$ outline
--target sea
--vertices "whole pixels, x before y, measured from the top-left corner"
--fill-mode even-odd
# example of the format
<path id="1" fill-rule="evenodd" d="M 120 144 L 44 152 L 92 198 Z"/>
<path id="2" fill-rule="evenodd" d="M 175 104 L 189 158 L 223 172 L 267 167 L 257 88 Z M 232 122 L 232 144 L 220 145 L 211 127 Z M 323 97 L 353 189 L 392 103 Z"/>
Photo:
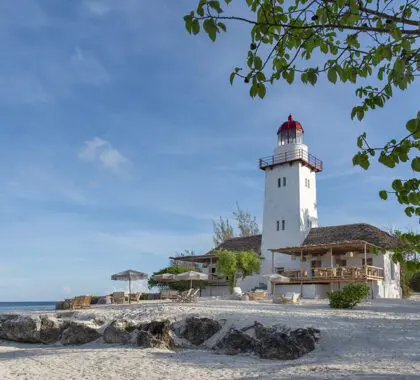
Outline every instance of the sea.
<path id="1" fill-rule="evenodd" d="M 33 302 L 0 302 L 0 314 L 10 313 L 33 312 L 40 312 L 51 311 L 55 310 L 55 306 L 56 302 L 54 301 L 35 301 Z"/>

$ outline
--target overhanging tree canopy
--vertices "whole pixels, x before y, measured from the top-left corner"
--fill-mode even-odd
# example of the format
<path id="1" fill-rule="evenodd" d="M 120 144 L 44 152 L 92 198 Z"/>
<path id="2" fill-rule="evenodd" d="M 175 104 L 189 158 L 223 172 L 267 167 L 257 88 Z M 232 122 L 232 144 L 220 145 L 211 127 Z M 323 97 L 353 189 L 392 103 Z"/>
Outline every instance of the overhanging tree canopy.
<path id="1" fill-rule="evenodd" d="M 250 26 L 250 45 L 244 67 L 236 67 L 229 78 L 232 84 L 236 77 L 250 84 L 250 96 L 264 98 L 267 86 L 279 80 L 292 84 L 298 75 L 303 83 L 315 85 L 320 75 L 325 75 L 330 82 L 362 83 L 355 93 L 362 101 L 351 110 L 351 117 L 362 120 L 368 110 L 383 106 L 392 96 L 394 90 L 405 90 L 420 73 L 419 44 L 420 30 L 418 1 L 375 0 L 297 0 L 293 1 L 277 0 L 200 0 L 196 9 L 185 16 L 185 24 L 189 33 L 197 34 L 203 29 L 214 42 L 218 34 L 227 30 L 226 24 L 239 22 Z M 420 111 L 400 128 L 406 131 L 402 139 L 393 139 L 377 148 L 369 144 L 365 132 L 356 141 L 360 151 L 353 157 L 353 163 L 368 170 L 371 158 L 378 155 L 378 161 L 388 167 L 393 168 L 402 163 L 410 163 L 414 172 L 420 172 L 420 157 L 415 156 L 420 144 Z M 392 181 L 392 189 L 380 190 L 380 197 L 385 200 L 390 193 L 394 193 L 399 203 L 404 204 L 407 216 L 420 215 L 420 180 L 416 175 L 412 178 L 396 179 Z M 243 12 L 235 7 L 236 14 L 226 14 L 222 7 L 243 2 Z"/>

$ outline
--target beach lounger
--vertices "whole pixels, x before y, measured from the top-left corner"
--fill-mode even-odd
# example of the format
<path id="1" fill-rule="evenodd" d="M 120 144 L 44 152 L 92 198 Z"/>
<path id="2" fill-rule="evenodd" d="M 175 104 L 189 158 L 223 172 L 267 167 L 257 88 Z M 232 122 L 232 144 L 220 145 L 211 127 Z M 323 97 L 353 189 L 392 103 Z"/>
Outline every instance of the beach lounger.
<path id="1" fill-rule="evenodd" d="M 113 304 L 124 304 L 128 303 L 128 298 L 125 294 L 124 292 L 114 292 L 112 295 L 113 300 Z"/>
<path id="2" fill-rule="evenodd" d="M 199 294 L 199 289 L 190 289 L 187 291 L 183 292 L 179 294 L 177 298 L 173 300 L 174 302 L 187 303 L 197 302 L 197 301 Z"/>
<path id="3" fill-rule="evenodd" d="M 132 302 L 136 302 L 136 303 L 140 302 L 140 298 L 142 294 L 143 293 L 137 292 L 139 293 L 134 293 L 130 294 L 130 301 Z"/>
<path id="4" fill-rule="evenodd" d="M 172 300 L 177 299 L 178 295 L 179 297 L 179 292 L 175 290 L 162 290 L 160 294 L 160 299 L 170 299 Z"/>
<path id="5" fill-rule="evenodd" d="M 289 292 L 289 293 L 277 295 L 273 297 L 273 303 L 291 304 L 295 304 L 299 302 L 300 298 L 300 294 L 298 293 Z"/>

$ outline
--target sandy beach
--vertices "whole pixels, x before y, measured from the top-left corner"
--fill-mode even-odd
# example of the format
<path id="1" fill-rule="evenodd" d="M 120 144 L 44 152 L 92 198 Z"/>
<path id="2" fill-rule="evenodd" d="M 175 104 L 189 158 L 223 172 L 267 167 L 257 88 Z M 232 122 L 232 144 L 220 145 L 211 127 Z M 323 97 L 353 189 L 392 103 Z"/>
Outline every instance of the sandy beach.
<path id="1" fill-rule="evenodd" d="M 283 324 L 289 327 L 315 327 L 321 329 L 321 338 L 315 350 L 302 358 L 292 361 L 269 361 L 246 355 L 229 356 L 216 354 L 209 350 L 185 350 L 177 352 L 154 349 L 140 349 L 136 347 L 105 344 L 101 340 L 81 346 L 23 344 L 0 341 L 0 378 L 5 380 L 24 379 L 32 380 L 45 379 L 179 379 L 191 378 L 212 379 L 249 379 L 253 378 L 272 379 L 282 378 L 311 379 L 361 378 L 366 379 L 416 379 L 420 370 L 420 300 L 416 298 L 407 300 L 376 300 L 365 303 L 353 310 L 331 310 L 325 300 L 303 300 L 300 305 L 281 305 L 265 303 L 208 299 L 202 299 L 196 304 L 181 305 L 168 302 L 152 301 L 136 305 L 104 306 L 75 312 L 73 318 L 80 320 L 101 319 L 108 322 L 116 318 L 124 318 L 139 321 L 168 318 L 172 320 L 178 320 L 189 315 L 209 316 L 219 320 L 225 320 L 223 329 L 245 326 L 255 321 L 268 325 Z"/>

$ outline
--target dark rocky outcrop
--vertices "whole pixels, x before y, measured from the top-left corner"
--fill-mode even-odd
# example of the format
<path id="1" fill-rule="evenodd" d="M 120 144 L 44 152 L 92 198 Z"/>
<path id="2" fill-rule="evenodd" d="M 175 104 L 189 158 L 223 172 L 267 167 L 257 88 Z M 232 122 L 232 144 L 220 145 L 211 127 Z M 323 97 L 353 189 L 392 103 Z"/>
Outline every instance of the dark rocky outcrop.
<path id="1" fill-rule="evenodd" d="M 62 333 L 60 341 L 63 345 L 79 345 L 88 343 L 98 339 L 101 335 L 97 330 L 84 324 L 74 322 L 70 322 L 67 327 Z"/>
<path id="2" fill-rule="evenodd" d="M 131 333 L 135 330 L 136 326 L 131 322 L 124 319 L 119 319 L 114 321 L 105 329 L 103 334 L 103 338 L 106 343 L 129 344 L 131 340 Z"/>
<path id="3" fill-rule="evenodd" d="M 251 352 L 256 354 L 260 357 L 266 359 L 289 360 L 296 359 L 306 354 L 315 349 L 315 344 L 318 340 L 320 331 L 316 329 L 310 328 L 292 330 L 284 326 L 276 326 L 266 327 L 256 321 L 253 325 L 240 330 L 231 329 L 216 346 L 215 348 L 221 352 L 230 355 L 234 355 L 240 353 L 247 353 Z M 249 332 L 252 328 L 253 332 Z"/>
<path id="4" fill-rule="evenodd" d="M 229 355 L 235 355 L 241 353 L 250 353 L 255 351 L 255 347 L 257 342 L 254 338 L 242 331 L 233 328 L 216 344 L 215 349 L 222 353 Z"/>
<path id="5" fill-rule="evenodd" d="M 186 319 L 182 337 L 186 339 L 194 345 L 200 345 L 219 331 L 222 327 L 218 321 L 208 318 L 190 317 Z"/>
<path id="6" fill-rule="evenodd" d="M 315 349 L 315 344 L 318 339 L 319 330 L 311 329 L 298 329 L 292 331 L 289 333 L 274 331 L 263 337 L 258 342 L 256 346 L 256 352 L 261 358 L 268 359 L 289 360 L 296 359 L 306 354 Z"/>
<path id="7" fill-rule="evenodd" d="M 149 323 L 145 323 L 138 326 L 137 345 L 140 347 L 146 348 L 153 347 L 158 348 L 173 349 L 175 345 L 170 327 L 170 320 L 164 320 L 162 321 L 153 321 Z"/>

